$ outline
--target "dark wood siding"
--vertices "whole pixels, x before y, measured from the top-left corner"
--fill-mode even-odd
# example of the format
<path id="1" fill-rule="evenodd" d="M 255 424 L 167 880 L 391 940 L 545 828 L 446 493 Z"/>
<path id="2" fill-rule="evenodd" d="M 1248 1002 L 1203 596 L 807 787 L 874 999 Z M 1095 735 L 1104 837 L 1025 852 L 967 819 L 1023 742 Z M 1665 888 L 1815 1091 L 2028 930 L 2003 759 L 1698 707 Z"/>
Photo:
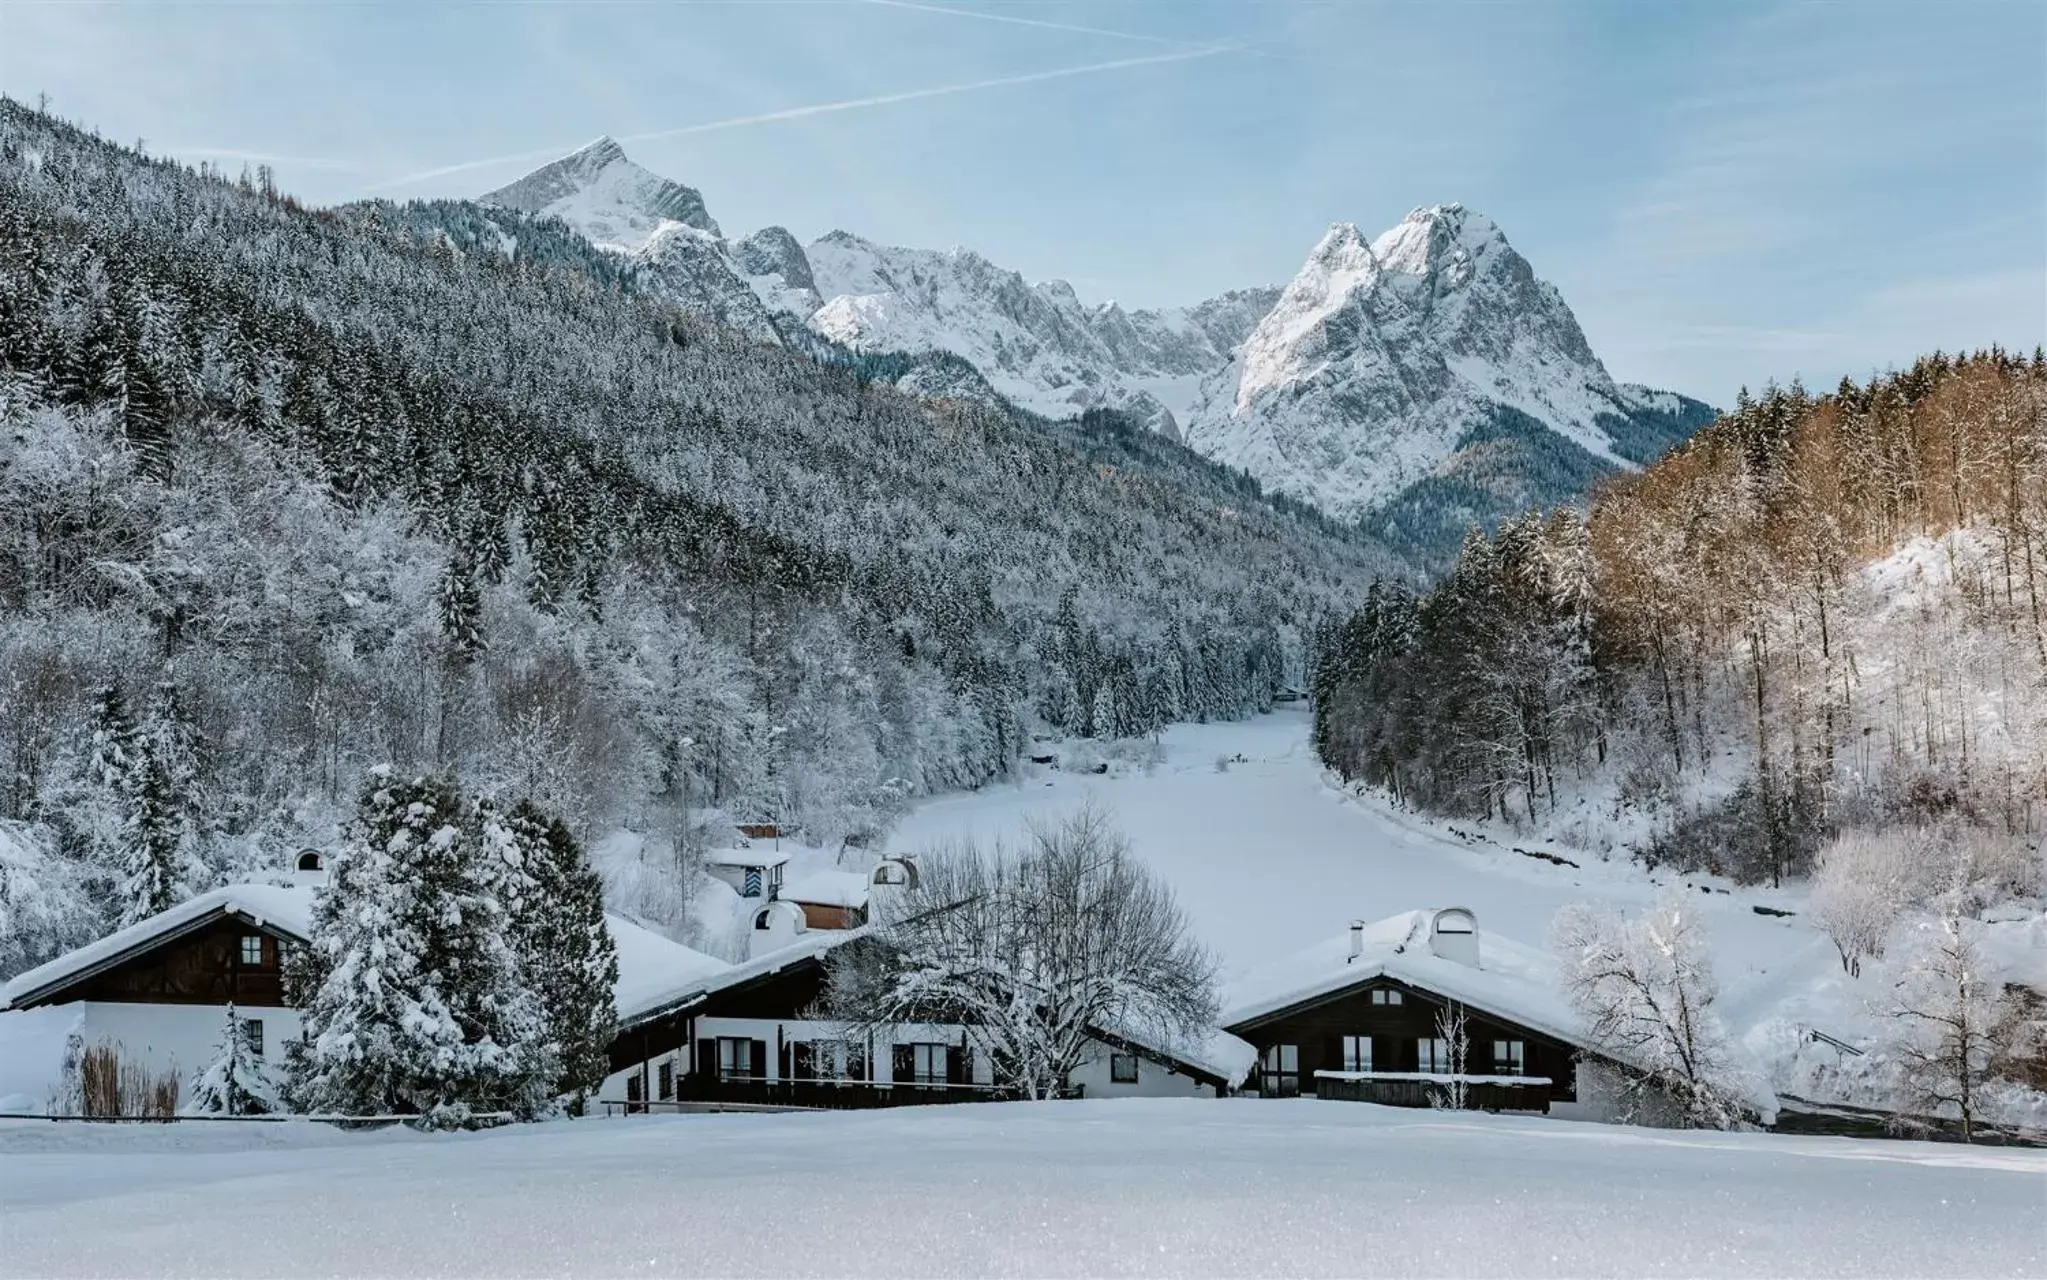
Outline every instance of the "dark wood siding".
<path id="1" fill-rule="evenodd" d="M 289 941 L 250 923 L 225 915 L 190 931 L 168 939 L 113 966 L 43 995 L 33 1003 L 50 1004 L 81 1000 L 165 1004 L 235 1004 L 262 1007 L 285 1007 L 280 948 Z M 261 958 L 253 965 L 242 961 L 241 941 L 246 935 L 261 939 Z"/>
<path id="2" fill-rule="evenodd" d="M 1441 997 L 1390 979 L 1377 979 L 1365 985 L 1227 1028 L 1259 1049 L 1261 1056 L 1269 1045 L 1290 1044 L 1298 1046 L 1301 1092 L 1315 1092 L 1315 1071 L 1343 1069 L 1343 1036 L 1372 1036 L 1372 1067 L 1376 1071 L 1411 1072 L 1419 1069 L 1417 1041 L 1436 1037 L 1436 1018 L 1445 1005 Z M 1522 1040 L 1524 1047 L 1523 1075 L 1550 1078 L 1552 1101 L 1575 1101 L 1575 1048 L 1531 1029 L 1466 1006 L 1467 1074 L 1493 1074 L 1493 1040 Z M 1402 1004 L 1372 1004 L 1370 992 L 1373 987 L 1400 991 Z"/>

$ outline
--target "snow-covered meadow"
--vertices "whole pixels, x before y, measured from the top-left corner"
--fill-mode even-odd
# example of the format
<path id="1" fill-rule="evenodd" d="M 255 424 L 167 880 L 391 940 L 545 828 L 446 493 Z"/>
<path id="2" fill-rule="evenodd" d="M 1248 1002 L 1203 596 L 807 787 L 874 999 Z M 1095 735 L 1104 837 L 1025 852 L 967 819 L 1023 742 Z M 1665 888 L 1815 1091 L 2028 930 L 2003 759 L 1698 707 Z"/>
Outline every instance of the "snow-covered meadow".
<path id="1" fill-rule="evenodd" d="M 2047 1252 L 2038 1214 L 2047 1183 L 2047 1154 L 1889 1142 L 1670 1132 L 1312 1102 L 1121 1100 L 938 1107 L 859 1113 L 694 1116 L 571 1121 L 470 1135 L 336 1134 L 309 1126 L 0 1126 L 0 1275 L 1009 1275 L 1976 1276 L 2041 1274 Z"/>

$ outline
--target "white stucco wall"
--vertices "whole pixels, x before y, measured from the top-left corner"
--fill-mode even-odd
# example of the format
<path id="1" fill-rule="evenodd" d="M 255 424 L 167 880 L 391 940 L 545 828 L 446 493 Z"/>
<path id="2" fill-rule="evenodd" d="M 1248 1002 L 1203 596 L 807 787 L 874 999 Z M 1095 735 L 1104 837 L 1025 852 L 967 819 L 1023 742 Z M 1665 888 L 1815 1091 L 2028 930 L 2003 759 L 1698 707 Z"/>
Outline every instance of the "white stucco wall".
<path id="1" fill-rule="evenodd" d="M 1133 1084 L 1112 1082 L 1111 1055 L 1116 1050 L 1099 1042 L 1091 1042 L 1089 1057 L 1069 1075 L 1069 1082 L 1083 1088 L 1083 1096 L 1089 1098 L 1140 1097 L 1215 1097 L 1213 1087 L 1170 1069 L 1147 1057 L 1139 1054 L 1137 1083 Z"/>
<path id="2" fill-rule="evenodd" d="M 137 1062 L 152 1073 L 176 1070 L 184 1090 L 188 1093 L 194 1076 L 212 1062 L 221 1041 L 226 1015 L 226 1006 L 96 1002 L 81 1002 L 57 1007 L 78 1011 L 77 1033 L 86 1048 L 104 1041 L 118 1045 L 121 1062 Z M 236 1007 L 241 1017 L 263 1022 L 264 1062 L 274 1077 L 281 1076 L 285 1041 L 300 1034 L 299 1012 L 284 1008 L 245 1005 Z"/>

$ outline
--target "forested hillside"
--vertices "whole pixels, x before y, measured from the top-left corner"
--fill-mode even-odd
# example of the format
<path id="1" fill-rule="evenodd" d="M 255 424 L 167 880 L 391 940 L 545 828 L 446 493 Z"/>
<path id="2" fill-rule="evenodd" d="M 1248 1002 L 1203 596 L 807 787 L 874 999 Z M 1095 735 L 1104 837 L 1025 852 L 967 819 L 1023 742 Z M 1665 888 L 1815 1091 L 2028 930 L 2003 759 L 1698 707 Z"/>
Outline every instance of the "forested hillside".
<path id="1" fill-rule="evenodd" d="M 1174 720 L 1248 715 L 1304 670 L 1303 636 L 1398 563 L 1358 535 L 1261 495 L 1248 479 L 1102 417 L 1056 429 L 990 406 L 915 399 L 840 366 L 751 341 L 643 297 L 531 226 L 525 254 L 475 254 L 376 208 L 310 213 L 268 186 L 156 162 L 0 99 L 0 820 L 0 973 L 102 928 L 122 912 L 119 853 L 141 839 L 178 856 L 179 892 L 278 860 L 298 844 L 324 842 L 369 765 L 442 774 L 567 815 L 585 833 L 628 824 L 681 849 L 695 813 L 796 823 L 822 843 L 874 835 L 912 793 L 976 785 L 1006 773 L 1033 727 L 1127 738 Z"/>
<path id="2" fill-rule="evenodd" d="M 1644 473 L 1609 483 L 1588 513 L 1531 514 L 1467 542 L 1447 579 L 1420 599 L 1396 584 L 1375 587 L 1363 611 L 1321 638 L 1316 743 L 1329 764 L 1437 813 L 1504 818 L 1635 847 L 1646 857 L 1763 880 L 1806 870 L 1825 837 L 1846 829 L 1936 828 L 2027 839 L 2047 825 L 2047 542 L 2047 370 L 2038 351 L 2028 360 L 1993 351 L 1957 358 L 1931 356 L 1905 371 L 1815 397 L 1794 386 L 1749 399 Z"/>

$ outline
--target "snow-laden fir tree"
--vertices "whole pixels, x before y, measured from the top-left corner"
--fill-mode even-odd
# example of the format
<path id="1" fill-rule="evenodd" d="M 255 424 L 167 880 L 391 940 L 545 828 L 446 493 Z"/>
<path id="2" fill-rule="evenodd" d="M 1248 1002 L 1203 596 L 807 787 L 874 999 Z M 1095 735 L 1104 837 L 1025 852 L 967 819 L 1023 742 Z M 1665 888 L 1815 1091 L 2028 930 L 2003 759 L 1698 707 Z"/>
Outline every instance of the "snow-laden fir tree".
<path id="1" fill-rule="evenodd" d="M 577 1112 L 609 1072 L 609 1049 L 617 1024 L 614 994 L 618 978 L 616 946 L 605 919 L 601 881 L 578 842 L 563 823 L 530 801 L 521 801 L 505 813 L 483 805 L 485 847 L 500 864 L 512 906 L 513 931 L 559 1065 L 552 1091 Z"/>
<path id="2" fill-rule="evenodd" d="M 432 1128 L 462 1125 L 481 1112 L 530 1116 L 544 1105 L 558 1070 L 538 1000 L 513 939 L 512 915 L 499 896 L 507 877 L 483 852 L 474 809 L 453 785 L 437 778 L 400 782 L 381 769 L 373 772 L 335 860 L 330 886 L 316 902 L 311 941 L 295 983 L 304 992 L 303 1034 L 292 1055 L 291 1096 L 300 1109 L 351 1114 L 417 1114 Z"/>
<path id="3" fill-rule="evenodd" d="M 167 769 L 151 752 L 145 751 L 140 761 L 128 812 L 120 837 L 122 856 L 118 924 L 124 928 L 170 908 L 186 895 L 184 822 Z"/>
<path id="4" fill-rule="evenodd" d="M 213 1060 L 193 1078 L 187 1109 L 188 1113 L 238 1116 L 267 1114 L 279 1108 L 278 1093 L 263 1061 L 251 1043 L 248 1027 L 231 1002 L 227 1008 L 222 1034 Z"/>

